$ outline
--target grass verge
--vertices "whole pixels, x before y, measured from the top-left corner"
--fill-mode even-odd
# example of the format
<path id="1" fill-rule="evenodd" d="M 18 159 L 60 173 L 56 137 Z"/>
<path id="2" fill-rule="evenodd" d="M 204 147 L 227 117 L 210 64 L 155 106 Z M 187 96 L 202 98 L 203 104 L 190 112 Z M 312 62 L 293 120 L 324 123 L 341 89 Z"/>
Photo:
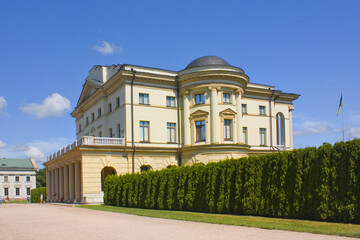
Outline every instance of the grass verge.
<path id="1" fill-rule="evenodd" d="M 345 236 L 360 237 L 360 225 L 356 224 L 333 223 L 325 222 L 302 220 L 272 218 L 249 216 L 243 216 L 220 214 L 215 214 L 191 212 L 180 211 L 158 210 L 148 209 L 132 208 L 118 207 L 103 205 L 83 205 L 78 207 L 96 210 L 115 212 L 150 217 L 172 219 L 188 221 L 209 223 L 230 225 L 252 227 L 267 229 L 274 229 L 323 234 Z"/>

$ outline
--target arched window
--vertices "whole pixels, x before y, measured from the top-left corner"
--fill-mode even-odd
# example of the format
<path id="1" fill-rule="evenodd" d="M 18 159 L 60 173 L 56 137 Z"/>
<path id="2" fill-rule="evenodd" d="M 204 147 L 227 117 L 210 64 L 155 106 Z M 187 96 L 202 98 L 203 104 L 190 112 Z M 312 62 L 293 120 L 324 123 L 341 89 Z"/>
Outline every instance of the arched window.
<path id="1" fill-rule="evenodd" d="M 112 167 L 104 167 L 101 172 L 101 191 L 104 191 L 104 184 L 105 180 L 108 175 L 116 175 L 116 170 Z"/>
<path id="2" fill-rule="evenodd" d="M 277 128 L 277 145 L 280 146 L 285 146 L 285 119 L 283 114 L 282 113 L 278 113 L 276 114 Z"/>
<path id="3" fill-rule="evenodd" d="M 152 170 L 152 167 L 149 165 L 142 165 L 140 168 L 140 172 L 144 172 Z"/>

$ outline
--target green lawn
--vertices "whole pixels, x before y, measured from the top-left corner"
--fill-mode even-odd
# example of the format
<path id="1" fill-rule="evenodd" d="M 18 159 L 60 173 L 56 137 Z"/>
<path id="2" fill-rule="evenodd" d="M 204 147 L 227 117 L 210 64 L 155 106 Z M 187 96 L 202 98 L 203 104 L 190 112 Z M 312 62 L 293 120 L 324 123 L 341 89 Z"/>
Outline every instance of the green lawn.
<path id="1" fill-rule="evenodd" d="M 246 216 L 218 214 L 201 213 L 180 211 L 158 210 L 133 208 L 116 207 L 104 205 L 83 205 L 78 207 L 84 208 L 105 211 L 116 212 L 135 215 L 160 218 L 172 219 L 189 221 L 210 223 L 231 225 L 253 227 L 268 229 L 274 229 L 295 231 L 304 232 L 325 234 L 347 236 L 360 237 L 360 225 L 355 224 L 333 223 L 314 221 L 286 219 Z"/>

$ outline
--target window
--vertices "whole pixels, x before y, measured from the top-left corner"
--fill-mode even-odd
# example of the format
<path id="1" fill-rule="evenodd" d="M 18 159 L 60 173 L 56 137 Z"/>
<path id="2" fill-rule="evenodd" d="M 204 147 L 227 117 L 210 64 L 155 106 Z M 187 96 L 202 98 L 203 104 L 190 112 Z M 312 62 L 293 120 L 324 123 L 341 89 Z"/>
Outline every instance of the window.
<path id="1" fill-rule="evenodd" d="M 152 169 L 151 166 L 147 165 L 142 165 L 140 168 L 140 172 L 146 172 L 151 170 Z"/>
<path id="2" fill-rule="evenodd" d="M 26 176 L 26 181 L 29 182 L 30 182 L 30 176 Z"/>
<path id="3" fill-rule="evenodd" d="M 20 194 L 20 188 L 15 188 L 16 196 L 19 196 Z"/>
<path id="4" fill-rule="evenodd" d="M 82 127 L 80 123 L 79 125 L 79 132 L 83 131 L 82 130 Z"/>
<path id="5" fill-rule="evenodd" d="M 169 107 L 175 107 L 175 97 L 173 97 L 167 96 L 166 99 L 166 106 Z"/>
<path id="6" fill-rule="evenodd" d="M 31 189 L 30 188 L 26 188 L 27 190 L 27 195 L 30 195 L 31 191 Z"/>
<path id="7" fill-rule="evenodd" d="M 95 119 L 95 114 L 93 112 L 91 115 L 91 121 L 92 123 Z"/>
<path id="8" fill-rule="evenodd" d="M 264 128 L 260 128 L 260 145 L 265 146 L 266 144 L 266 129 Z"/>
<path id="9" fill-rule="evenodd" d="M 143 142 L 148 142 L 149 140 L 149 122 L 147 121 L 140 121 L 140 141 Z"/>
<path id="10" fill-rule="evenodd" d="M 266 115 L 265 106 L 259 106 L 259 114 L 262 115 Z"/>
<path id="11" fill-rule="evenodd" d="M 109 137 L 112 138 L 113 136 L 113 132 L 111 127 L 109 130 Z"/>
<path id="12" fill-rule="evenodd" d="M 242 114 L 247 114 L 247 104 L 242 104 Z"/>
<path id="13" fill-rule="evenodd" d="M 8 182 L 8 176 L 4 176 L 4 182 Z"/>
<path id="14" fill-rule="evenodd" d="M 102 132 L 99 132 L 98 136 L 99 134 L 99 137 L 102 137 Z"/>
<path id="15" fill-rule="evenodd" d="M 243 132 L 243 142 L 244 144 L 248 144 L 248 132 L 247 127 L 243 127 L 242 134 Z"/>
<path id="16" fill-rule="evenodd" d="M 86 126 L 89 125 L 89 119 L 90 118 L 86 117 Z"/>
<path id="17" fill-rule="evenodd" d="M 101 108 L 99 108 L 98 111 L 98 118 L 100 118 L 102 114 Z"/>
<path id="18" fill-rule="evenodd" d="M 112 112 L 112 104 L 110 102 L 108 105 L 108 113 Z"/>
<path id="19" fill-rule="evenodd" d="M 230 99 L 231 95 L 228 93 L 223 93 L 223 103 L 230 103 Z"/>
<path id="20" fill-rule="evenodd" d="M 201 120 L 203 121 L 197 121 L 195 122 L 196 128 L 196 140 L 197 142 L 204 141 L 205 141 L 205 120 Z"/>
<path id="21" fill-rule="evenodd" d="M 232 132 L 231 128 L 232 124 L 232 120 L 225 119 L 224 122 L 224 140 L 232 140 L 231 132 Z"/>
<path id="22" fill-rule="evenodd" d="M 117 127 L 117 137 L 120 138 L 121 136 L 121 131 L 120 124 L 118 124 Z"/>
<path id="23" fill-rule="evenodd" d="M 116 99 L 116 108 L 120 107 L 120 99 L 118 96 Z"/>
<path id="24" fill-rule="evenodd" d="M 174 123 L 167 123 L 167 142 L 170 143 L 175 143 L 175 130 L 176 124 Z"/>
<path id="25" fill-rule="evenodd" d="M 18 182 L 19 182 L 19 176 L 15 176 L 15 181 Z"/>
<path id="26" fill-rule="evenodd" d="M 144 94 L 140 93 L 139 96 L 139 104 L 149 104 L 149 96 L 148 94 Z"/>
<path id="27" fill-rule="evenodd" d="M 195 104 L 204 104 L 205 102 L 205 97 L 204 93 L 200 94 L 195 94 Z"/>
<path id="28" fill-rule="evenodd" d="M 8 188 L 4 188 L 4 196 L 8 196 L 9 194 L 9 189 Z"/>

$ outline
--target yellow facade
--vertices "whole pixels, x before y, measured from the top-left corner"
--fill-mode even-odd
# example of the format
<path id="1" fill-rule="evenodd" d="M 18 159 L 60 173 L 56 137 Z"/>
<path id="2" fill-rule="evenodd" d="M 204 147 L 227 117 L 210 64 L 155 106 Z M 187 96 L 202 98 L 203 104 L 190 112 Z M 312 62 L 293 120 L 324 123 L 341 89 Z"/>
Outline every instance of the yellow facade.
<path id="1" fill-rule="evenodd" d="M 276 90 L 272 86 L 249 83 L 249 78 L 242 69 L 231 66 L 225 61 L 217 57 L 198 58 L 188 65 L 184 70 L 177 72 L 131 65 L 97 66 L 91 69 L 76 107 L 71 115 L 76 119 L 77 133 L 77 142 L 50 156 L 45 165 L 48 171 L 48 200 L 59 201 L 102 202 L 102 184 L 105 174 L 123 174 L 152 169 L 157 170 L 171 166 L 188 165 L 199 163 L 205 164 L 219 160 L 292 149 L 292 118 L 293 102 L 299 95 L 286 93 Z"/>

